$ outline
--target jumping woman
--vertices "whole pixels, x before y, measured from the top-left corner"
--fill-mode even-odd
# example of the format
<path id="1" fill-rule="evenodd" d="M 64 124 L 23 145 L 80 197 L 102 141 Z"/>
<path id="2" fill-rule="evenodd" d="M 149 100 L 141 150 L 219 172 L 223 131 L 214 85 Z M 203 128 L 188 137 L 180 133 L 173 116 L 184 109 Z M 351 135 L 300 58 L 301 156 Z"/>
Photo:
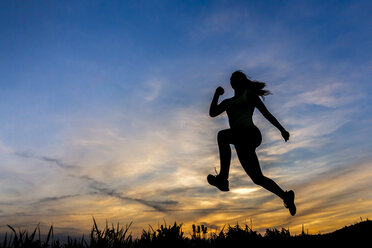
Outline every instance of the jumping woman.
<path id="1" fill-rule="evenodd" d="M 240 162 L 245 171 L 255 184 L 259 185 L 271 192 L 275 194 L 282 199 L 286 208 L 288 208 L 291 215 L 295 215 L 296 209 L 294 202 L 295 195 L 293 191 L 284 191 L 271 179 L 264 176 L 261 170 L 255 150 L 261 143 L 262 139 L 260 131 L 253 123 L 252 117 L 255 107 L 262 113 L 264 117 L 280 131 L 283 138 L 287 141 L 290 135 L 277 120 L 267 109 L 259 97 L 270 94 L 269 90 L 264 90 L 266 83 L 255 81 L 251 81 L 242 71 L 236 71 L 231 75 L 230 82 L 235 94 L 232 98 L 226 99 L 219 104 L 218 103 L 219 96 L 224 95 L 224 90 L 221 86 L 216 89 L 210 108 L 209 115 L 215 117 L 226 111 L 229 121 L 230 129 L 220 130 L 217 136 L 220 158 L 220 172 L 217 176 L 209 175 L 207 176 L 208 183 L 216 187 L 222 191 L 229 191 L 229 183 L 228 179 L 231 156 L 231 151 L 230 144 L 234 145 Z"/>

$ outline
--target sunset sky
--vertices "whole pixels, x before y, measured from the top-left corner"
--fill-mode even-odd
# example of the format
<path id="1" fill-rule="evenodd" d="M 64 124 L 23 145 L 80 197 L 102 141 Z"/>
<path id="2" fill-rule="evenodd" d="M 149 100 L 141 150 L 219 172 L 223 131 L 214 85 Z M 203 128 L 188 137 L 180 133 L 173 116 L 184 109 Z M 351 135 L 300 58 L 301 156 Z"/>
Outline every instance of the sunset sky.
<path id="1" fill-rule="evenodd" d="M 372 216 L 372 28 L 372 1 L 139 1 L 0 1 L 0 232 L 11 231 L 6 225 L 32 230 L 39 222 L 43 233 L 53 224 L 55 232 L 72 235 L 89 232 L 95 218 L 100 226 L 119 222 L 124 225 L 133 221 L 131 231 L 136 234 L 149 225 L 183 223 L 186 235 L 193 223 L 206 225 L 211 229 L 220 229 L 226 224 L 253 224 L 253 230 L 263 231 L 267 228 L 289 227 L 292 233 L 299 233 L 303 225 L 311 233 L 328 232 Z M 286 144 L 276 129 L 256 111 L 253 119 L 263 134 L 263 142 L 257 150 L 263 172 L 286 190 L 293 189 L 296 193 L 297 215 L 292 217 L 279 198 L 253 183 L 241 167 L 233 151 L 230 179 L 230 192 L 221 192 L 207 183 L 206 176 L 220 169 L 216 137 L 217 131 L 228 127 L 226 114 L 214 119 L 208 116 L 209 105 L 216 87 L 225 87 L 223 99 L 234 95 L 229 83 L 230 74 L 239 68 L 253 79 L 267 82 L 267 87 L 273 94 L 265 97 L 265 105 L 292 135 Z"/>

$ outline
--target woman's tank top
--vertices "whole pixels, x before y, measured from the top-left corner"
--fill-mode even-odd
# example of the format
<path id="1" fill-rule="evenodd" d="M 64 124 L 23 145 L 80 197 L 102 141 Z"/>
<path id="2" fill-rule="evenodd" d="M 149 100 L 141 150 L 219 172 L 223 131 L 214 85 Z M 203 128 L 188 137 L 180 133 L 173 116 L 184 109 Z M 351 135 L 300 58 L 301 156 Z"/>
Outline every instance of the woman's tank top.
<path id="1" fill-rule="evenodd" d="M 252 118 L 255 106 L 254 102 L 251 100 L 253 100 L 248 91 L 245 91 L 242 95 L 237 98 L 233 99 L 233 98 L 229 99 L 226 104 L 226 111 L 228 116 L 230 127 L 233 129 L 242 129 L 251 127 L 255 127 Z"/>

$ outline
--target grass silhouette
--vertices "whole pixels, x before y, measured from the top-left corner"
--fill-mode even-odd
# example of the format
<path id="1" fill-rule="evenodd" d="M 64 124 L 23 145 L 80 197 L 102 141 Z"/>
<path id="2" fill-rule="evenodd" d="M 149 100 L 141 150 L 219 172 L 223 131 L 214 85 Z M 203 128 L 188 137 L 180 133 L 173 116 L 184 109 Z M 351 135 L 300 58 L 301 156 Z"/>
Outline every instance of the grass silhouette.
<path id="1" fill-rule="evenodd" d="M 291 236 L 289 229 L 267 229 L 263 235 L 253 230 L 247 225 L 241 226 L 237 224 L 234 226 L 228 225 L 225 231 L 225 225 L 220 231 L 208 233 L 207 227 L 203 225 L 192 225 L 192 233 L 190 237 L 185 236 L 182 230 L 182 224 L 162 225 L 156 229 L 150 226 L 149 230 L 143 230 L 139 238 L 134 239 L 129 231 L 131 223 L 121 227 L 118 224 L 109 226 L 107 222 L 105 228 L 100 230 L 94 218 L 93 219 L 93 226 L 88 239 L 83 236 L 80 238 L 74 238 L 68 237 L 67 242 L 62 244 L 59 240 L 54 240 L 53 226 L 50 227 L 49 231 L 44 240 L 41 239 L 39 224 L 29 235 L 28 231 L 22 230 L 17 232 L 12 226 L 8 225 L 11 230 L 10 236 L 6 233 L 0 245 L 1 248 L 21 248 L 25 247 L 36 248 L 94 248 L 98 247 L 107 248 L 174 247 L 178 248 L 189 247 L 204 247 L 208 248 L 231 247 L 247 247 L 253 245 L 280 245 L 293 246 L 314 244 L 331 245 L 337 244 L 341 241 L 349 241 L 355 244 L 363 243 L 370 239 L 372 232 L 372 221 L 368 220 L 362 221 L 351 226 L 347 226 L 332 233 L 312 235 L 303 232 L 299 235 Z"/>

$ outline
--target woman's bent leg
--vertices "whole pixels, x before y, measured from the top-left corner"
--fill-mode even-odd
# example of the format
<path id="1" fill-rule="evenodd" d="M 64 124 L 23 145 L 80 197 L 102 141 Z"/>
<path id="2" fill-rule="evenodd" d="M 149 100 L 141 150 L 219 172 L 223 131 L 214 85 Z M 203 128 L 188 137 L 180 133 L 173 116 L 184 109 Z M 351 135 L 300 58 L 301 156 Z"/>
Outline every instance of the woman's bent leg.
<path id="1" fill-rule="evenodd" d="M 230 145 L 232 140 L 232 136 L 230 128 L 219 132 L 217 136 L 218 145 L 220 158 L 220 175 L 222 179 L 228 179 L 231 157 L 231 149 Z"/>
<path id="2" fill-rule="evenodd" d="M 255 150 L 255 148 L 246 146 L 241 146 L 237 145 L 235 146 L 237 153 L 238 157 L 242 166 L 246 172 L 250 177 L 254 183 L 263 187 L 269 191 L 275 194 L 284 200 L 285 193 L 273 180 L 264 176 L 261 170 L 257 156 Z"/>

